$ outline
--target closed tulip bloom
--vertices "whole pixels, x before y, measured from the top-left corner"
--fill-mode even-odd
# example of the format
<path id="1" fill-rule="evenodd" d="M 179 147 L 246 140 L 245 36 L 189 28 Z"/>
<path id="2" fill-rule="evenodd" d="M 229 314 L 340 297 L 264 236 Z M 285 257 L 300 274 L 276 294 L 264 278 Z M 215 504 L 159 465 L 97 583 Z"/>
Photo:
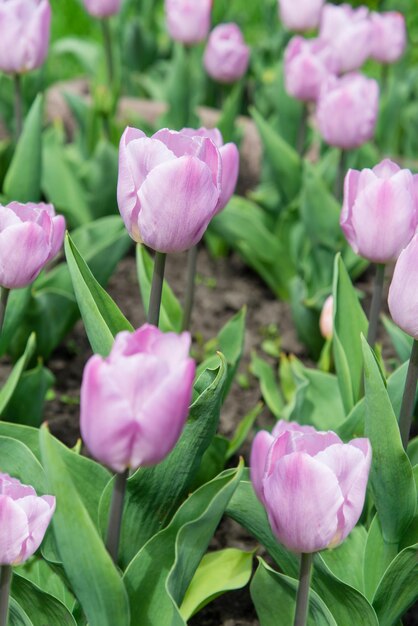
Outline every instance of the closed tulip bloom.
<path id="1" fill-rule="evenodd" d="M 320 133 L 328 144 L 347 150 L 359 147 L 371 139 L 374 134 L 378 111 L 379 101 L 379 90 L 378 83 L 373 79 L 369 79 L 362 75 L 354 73 L 339 78 L 331 77 L 323 84 L 317 103 L 317 120 Z"/>
<path id="2" fill-rule="evenodd" d="M 325 4 L 321 17 L 320 38 L 330 44 L 334 48 L 338 61 L 340 73 L 356 70 L 360 68 L 370 55 L 371 49 L 372 28 L 367 7 L 360 7 L 354 10 L 349 4 L 344 4 L 339 6 L 331 4 Z"/>
<path id="3" fill-rule="evenodd" d="M 157 464 L 165 458 L 176 444 L 187 418 L 192 395 L 192 389 L 195 372 L 195 362 L 189 357 L 190 339 L 189 333 L 176 334 L 170 333 L 165 334 L 155 327 L 145 324 L 134 333 L 122 332 L 116 336 L 110 355 L 106 358 L 96 355 L 90 358 L 84 370 L 81 390 L 80 423 L 82 438 L 93 456 L 116 472 Z"/>
<path id="4" fill-rule="evenodd" d="M 231 142 L 224 144 L 221 132 L 216 128 L 210 130 L 203 127 L 198 129 L 187 128 L 183 128 L 180 132 L 192 137 L 195 136 L 206 137 L 211 139 L 218 149 L 220 153 L 222 165 L 221 191 L 216 213 L 220 212 L 227 204 L 231 198 L 235 190 L 238 179 L 239 171 L 239 163 L 240 159 L 238 149 L 235 143 Z"/>
<path id="5" fill-rule="evenodd" d="M 392 63 L 396 61 L 403 55 L 406 45 L 406 28 L 404 16 L 398 12 L 386 12 L 384 13 L 372 13 L 371 17 L 372 31 L 371 57 L 382 63 Z"/>
<path id="6" fill-rule="evenodd" d="M 350 169 L 346 175 L 344 187 L 344 200 L 340 223 L 346 238 L 355 252 L 365 258 L 376 263 L 386 263 L 397 258 L 404 247 L 409 243 L 415 232 L 418 221 L 418 175 L 412 175 L 409 170 L 401 168 L 389 159 L 385 159 L 371 170 L 367 169 L 360 171 Z"/>
<path id="7" fill-rule="evenodd" d="M 355 439 L 345 445 L 334 432 L 318 432 L 311 428 L 294 426 L 287 428 L 285 423 L 269 448 L 265 462 L 261 485 L 262 501 L 266 509 L 273 533 L 286 548 L 297 553 L 310 553 L 339 545 L 353 529 L 362 513 L 371 461 L 371 448 L 368 438 Z M 258 465 L 262 462 L 260 445 L 260 456 L 257 460 Z"/>
<path id="8" fill-rule="evenodd" d="M 284 76 L 286 89 L 289 94 L 302 101 L 316 101 L 319 96 L 321 86 L 330 74 L 337 74 L 338 66 L 334 51 L 327 43 L 319 39 L 305 39 L 299 36 L 292 38 L 287 47 L 285 53 Z"/>
<path id="9" fill-rule="evenodd" d="M 61 216 L 56 216 L 53 206 L 49 204 L 41 204 L 12 202 L 6 206 L 0 206 L 0 285 L 5 288 L 12 289 L 26 286 L 33 282 L 43 268 L 57 253 L 62 246 L 65 230 L 65 219 Z"/>
<path id="10" fill-rule="evenodd" d="M 118 13 L 120 9 L 122 0 L 83 0 L 86 10 L 93 16 L 99 18 L 103 18 L 108 17 L 114 15 Z"/>
<path id="11" fill-rule="evenodd" d="M 211 17 L 212 0 L 165 0 L 165 9 L 167 28 L 172 40 L 189 45 L 196 44 L 204 40 L 209 33 Z"/>
<path id="12" fill-rule="evenodd" d="M 166 253 L 186 251 L 200 241 L 210 221 L 217 211 L 221 190 L 222 161 L 219 151 L 210 138 L 196 136 L 192 137 L 163 128 L 148 139 L 142 131 L 128 127 L 121 138 L 119 153 L 119 172 L 117 194 L 119 210 L 131 236 L 135 241 L 144 243 L 156 251 Z"/>
<path id="13" fill-rule="evenodd" d="M 235 23 L 219 24 L 211 33 L 208 40 L 204 54 L 204 66 L 210 77 L 219 82 L 229 84 L 237 81 L 244 75 L 248 68 L 250 53 L 250 49 L 245 43 L 242 33 L 238 26 Z"/>
<path id="14" fill-rule="evenodd" d="M 333 335 L 333 296 L 329 295 L 325 301 L 321 313 L 319 323 L 320 327 L 320 331 L 322 335 L 325 339 L 331 339 Z"/>
<path id="15" fill-rule="evenodd" d="M 12 74 L 21 74 L 32 70 L 42 65 L 47 55 L 48 51 L 50 33 L 51 11 L 49 0 L 0 0 L 0 71 Z"/>
<path id="16" fill-rule="evenodd" d="M 0 537 L 0 565 L 17 565 L 25 561 L 35 553 L 42 541 L 55 510 L 55 497 L 48 495 L 38 497 L 33 487 L 22 484 L 19 480 L 12 478 L 7 474 L 0 474 L 0 523 L 2 530 Z"/>
<path id="17" fill-rule="evenodd" d="M 401 252 L 396 263 L 391 284 L 389 289 L 388 302 L 390 312 L 394 322 L 409 335 L 418 341 L 418 292 L 417 288 L 418 280 L 418 234 L 416 234 L 405 248 Z"/>
<path id="18" fill-rule="evenodd" d="M 288 30 L 293 31 L 301 32 L 313 29 L 318 27 L 325 0 L 279 0 L 279 15 L 283 24 Z"/>

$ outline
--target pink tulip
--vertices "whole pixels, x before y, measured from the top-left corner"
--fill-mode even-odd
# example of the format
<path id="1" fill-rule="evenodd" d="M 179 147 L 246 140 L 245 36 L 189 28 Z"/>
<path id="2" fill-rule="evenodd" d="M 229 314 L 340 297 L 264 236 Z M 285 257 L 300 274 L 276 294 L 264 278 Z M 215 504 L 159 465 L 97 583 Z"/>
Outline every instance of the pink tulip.
<path id="1" fill-rule="evenodd" d="M 283 24 L 288 30 L 293 31 L 301 32 L 313 29 L 318 27 L 325 0 L 279 0 L 279 12 L 280 18 Z"/>
<path id="2" fill-rule="evenodd" d="M 206 70 L 210 77 L 219 82 L 224 83 L 232 83 L 237 81 L 246 73 L 249 63 L 250 49 L 245 43 L 242 33 L 238 26 L 235 23 L 219 24 L 210 34 L 204 55 L 204 65 Z"/>
<path id="3" fill-rule="evenodd" d="M 350 169 L 345 177 L 343 209 L 341 215 L 341 226 L 346 238 L 355 252 L 367 259 L 376 263 L 386 263 L 397 258 L 402 250 L 412 238 L 418 224 L 418 175 L 412 175 L 408 169 L 402 169 L 387 158 L 371 170 L 367 169 L 360 171 Z"/>
<path id="4" fill-rule="evenodd" d="M 0 565 L 17 565 L 25 561 L 36 552 L 42 541 L 55 509 L 55 497 L 47 495 L 38 497 L 33 487 L 22 484 L 19 480 L 12 478 L 7 474 L 0 474 L 0 524 L 2 531 L 0 535 Z"/>
<path id="5" fill-rule="evenodd" d="M 163 128 L 148 139 L 142 131 L 128 127 L 121 138 L 119 156 L 119 173 L 117 194 L 120 213 L 131 236 L 136 241 L 141 241 L 156 251 L 168 253 L 185 251 L 200 241 L 210 221 L 217 211 L 221 190 L 222 161 L 219 151 L 211 139 L 197 136 L 192 137 Z"/>
<path id="6" fill-rule="evenodd" d="M 339 72 L 347 72 L 360 68 L 369 56 L 371 51 L 371 41 L 372 33 L 371 22 L 369 18 L 369 13 L 367 7 L 361 7 L 354 9 L 348 4 L 340 5 L 326 4 L 323 9 L 320 30 L 320 38 L 330 44 L 334 49 L 338 60 L 339 68 Z"/>
<path id="7" fill-rule="evenodd" d="M 418 234 L 416 234 L 405 248 L 402 250 L 396 263 L 392 280 L 389 290 L 388 303 L 390 312 L 394 322 L 404 331 L 416 340 L 418 340 L 418 292 L 417 288 L 418 280 Z"/>
<path id="8" fill-rule="evenodd" d="M 285 85 L 287 92 L 294 97 L 303 101 L 316 101 L 319 96 L 321 85 L 328 76 L 337 72 L 338 66 L 336 58 L 332 48 L 326 43 L 319 39 L 305 39 L 299 36 L 295 36 L 290 41 L 285 51 L 284 64 Z"/>
<path id="9" fill-rule="evenodd" d="M 209 33 L 211 17 L 212 0 L 165 0 L 165 8 L 167 27 L 170 35 L 173 40 L 189 45 L 196 44 L 204 40 Z"/>
<path id="10" fill-rule="evenodd" d="M 281 421 L 277 426 L 275 436 L 269 436 L 272 445 L 268 446 L 268 438 L 260 432 L 254 441 L 251 459 L 251 476 L 256 493 L 266 508 L 272 530 L 280 542 L 291 551 L 298 553 L 310 553 L 339 545 L 353 529 L 362 513 L 371 461 L 371 447 L 368 439 L 355 439 L 345 445 L 334 432 L 319 432 L 311 427 L 302 427 Z"/>
<path id="11" fill-rule="evenodd" d="M 329 295 L 325 301 L 321 312 L 319 324 L 320 326 L 320 331 L 322 335 L 325 339 L 331 339 L 333 335 L 333 296 Z"/>
<path id="12" fill-rule="evenodd" d="M 195 362 L 189 357 L 190 339 L 189 333 L 176 334 L 170 333 L 165 334 L 153 326 L 145 324 L 134 333 L 122 332 L 116 336 L 110 355 L 106 358 L 95 355 L 89 359 L 84 370 L 81 389 L 80 426 L 83 440 L 94 457 L 117 472 L 122 472 L 128 468 L 134 470 L 141 466 L 149 466 L 161 462 L 174 447 L 180 435 L 186 420 L 192 396 L 192 389 L 195 372 Z"/>
<path id="13" fill-rule="evenodd" d="M 204 137 L 211 139 L 218 149 L 220 153 L 222 163 L 221 192 L 216 213 L 220 212 L 227 204 L 231 198 L 235 190 L 239 173 L 239 152 L 236 144 L 231 142 L 224 144 L 221 132 L 216 128 L 210 130 L 203 127 L 198 129 L 187 128 L 183 128 L 180 132 L 191 137 L 195 136 Z"/>
<path id="14" fill-rule="evenodd" d="M 122 0 L 83 0 L 86 10 L 93 16 L 99 18 L 103 18 L 108 17 L 114 15 L 118 13 L 120 9 Z"/>
<path id="15" fill-rule="evenodd" d="M 32 70 L 42 65 L 47 55 L 48 51 L 50 33 L 51 11 L 49 0 L 0 0 L 0 71 L 12 74 L 21 74 Z"/>
<path id="16" fill-rule="evenodd" d="M 317 120 L 320 132 L 327 143 L 333 146 L 348 150 L 358 147 L 370 140 L 373 136 L 377 118 L 379 102 L 379 88 L 377 82 L 373 79 L 369 79 L 362 75 L 354 73 L 339 78 L 331 77 L 323 84 L 317 104 Z"/>
<path id="17" fill-rule="evenodd" d="M 407 37 L 406 32 L 405 18 L 400 12 L 386 12 L 384 13 L 372 13 L 371 17 L 372 31 L 371 57 L 382 63 L 392 63 L 398 60 L 403 54 L 405 50 Z"/>
<path id="18" fill-rule="evenodd" d="M 13 202 L 5 206 L 0 206 L 0 285 L 9 289 L 24 287 L 33 282 L 47 262 L 51 260 L 58 252 L 62 245 L 65 229 L 65 219 L 61 216 L 56 216 L 52 205 L 31 203 L 23 204 Z"/>

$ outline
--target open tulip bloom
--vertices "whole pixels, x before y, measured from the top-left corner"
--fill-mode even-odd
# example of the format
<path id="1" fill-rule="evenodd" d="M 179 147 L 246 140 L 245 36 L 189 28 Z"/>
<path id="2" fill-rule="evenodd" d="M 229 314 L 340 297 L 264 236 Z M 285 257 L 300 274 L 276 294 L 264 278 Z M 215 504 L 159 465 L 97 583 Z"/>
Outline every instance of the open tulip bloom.
<path id="1" fill-rule="evenodd" d="M 189 45 L 197 44 L 202 41 L 207 37 L 210 27 L 212 0 L 165 0 L 165 10 L 167 26 L 168 31 L 173 40 Z"/>

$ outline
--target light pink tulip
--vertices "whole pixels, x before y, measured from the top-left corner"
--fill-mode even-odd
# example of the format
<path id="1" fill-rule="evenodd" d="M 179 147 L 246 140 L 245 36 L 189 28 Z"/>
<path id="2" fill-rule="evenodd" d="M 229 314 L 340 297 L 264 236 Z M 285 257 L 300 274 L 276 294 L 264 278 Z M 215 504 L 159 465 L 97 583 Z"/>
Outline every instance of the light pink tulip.
<path id="1" fill-rule="evenodd" d="M 189 45 L 196 44 L 204 40 L 209 33 L 211 17 L 212 0 L 165 0 L 165 12 L 168 32 L 173 40 Z"/>
<path id="2" fill-rule="evenodd" d="M 333 335 L 333 296 L 331 295 L 326 298 L 323 306 L 320 317 L 319 323 L 320 327 L 320 331 L 322 335 L 325 339 L 330 339 Z"/>
<path id="3" fill-rule="evenodd" d="M 404 247 L 409 243 L 415 232 L 418 221 L 418 175 L 413 176 L 409 170 L 403 169 L 389 159 L 385 159 L 371 170 L 367 169 L 360 171 L 350 169 L 345 178 L 343 206 L 340 223 L 346 238 L 356 253 L 375 263 L 386 263 L 397 258 Z"/>
<path id="4" fill-rule="evenodd" d="M 325 0 L 279 0 L 279 15 L 283 24 L 288 30 L 300 32 L 307 31 L 318 27 Z"/>
<path id="5" fill-rule="evenodd" d="M 417 287 L 418 281 L 418 234 L 416 234 L 400 254 L 396 263 L 391 284 L 389 290 L 388 303 L 390 312 L 394 322 L 404 331 L 416 340 L 418 340 L 418 291 Z"/>
<path id="6" fill-rule="evenodd" d="M 340 73 L 359 69 L 370 55 L 371 50 L 372 28 L 367 7 L 360 7 L 354 10 L 349 4 L 344 4 L 339 6 L 331 4 L 326 4 L 322 13 L 320 31 L 320 38 L 325 41 L 334 48 L 338 61 Z"/>
<path id="7" fill-rule="evenodd" d="M 80 426 L 83 440 L 93 456 L 116 472 L 157 464 L 166 457 L 176 444 L 186 421 L 192 396 L 192 389 L 195 372 L 195 362 L 189 357 L 190 341 L 189 333 L 176 334 L 170 333 L 165 334 L 155 327 L 145 324 L 134 333 L 122 332 L 116 336 L 110 355 L 105 359 L 97 355 L 90 358 L 84 370 L 81 389 Z"/>
<path id="8" fill-rule="evenodd" d="M 198 136 L 191 137 L 185 134 L 165 129 L 159 131 L 149 138 L 140 130 L 128 127 L 121 138 L 119 154 L 119 173 L 117 195 L 120 213 L 131 236 L 135 241 L 141 241 L 156 251 L 168 253 L 185 251 L 200 241 L 210 221 L 217 211 L 221 191 L 222 159 L 219 151 L 211 139 Z"/>
<path id="9" fill-rule="evenodd" d="M 65 231 L 65 219 L 61 216 L 56 216 L 52 205 L 31 203 L 23 204 L 13 202 L 5 206 L 0 206 L 0 285 L 9 289 L 24 287 L 33 282 L 47 262 L 51 260 L 58 252 L 62 245 Z"/>
<path id="10" fill-rule="evenodd" d="M 0 524 L 2 531 L 0 535 L 0 565 L 17 565 L 25 561 L 36 552 L 42 541 L 55 509 L 55 497 L 48 495 L 38 497 L 33 487 L 22 484 L 19 480 L 12 478 L 7 474 L 0 474 Z"/>
<path id="11" fill-rule="evenodd" d="M 209 37 L 204 54 L 204 65 L 206 70 L 210 77 L 219 82 L 224 83 L 232 83 L 237 81 L 244 75 L 248 68 L 250 53 L 250 49 L 245 43 L 242 33 L 236 23 L 221 24 L 214 28 Z"/>
<path id="12" fill-rule="evenodd" d="M 407 37 L 406 32 L 405 18 L 400 12 L 386 12 L 384 13 L 372 13 L 371 17 L 372 29 L 372 34 L 371 57 L 382 63 L 392 63 L 398 60 L 403 54 L 405 50 Z"/>
<path id="13" fill-rule="evenodd" d="M 0 71 L 12 74 L 21 74 L 32 70 L 42 65 L 47 55 L 48 51 L 50 33 L 51 11 L 49 0 L 0 0 Z"/>
<path id="14" fill-rule="evenodd" d="M 288 93 L 294 97 L 303 101 L 316 101 L 319 95 L 321 86 L 330 74 L 337 74 L 338 66 L 334 51 L 327 43 L 319 39 L 305 39 L 299 36 L 295 36 L 290 41 L 285 51 L 285 61 L 284 68 L 285 86 Z"/>
<path id="15" fill-rule="evenodd" d="M 272 530 L 280 542 L 291 551 L 298 553 L 310 553 L 339 545 L 353 529 L 362 513 L 371 461 L 371 447 L 368 439 L 355 439 L 345 445 L 334 432 L 319 432 L 312 428 L 280 422 L 275 436 L 270 436 L 270 447 L 268 438 L 260 432 L 254 441 L 251 459 L 251 476 L 256 493 L 266 508 Z"/>
<path id="16" fill-rule="evenodd" d="M 221 192 L 216 213 L 220 212 L 226 205 L 234 193 L 238 179 L 239 171 L 239 152 L 236 144 L 231 142 L 224 144 L 221 132 L 217 128 L 209 129 L 203 127 L 198 129 L 187 128 L 183 128 L 180 132 L 191 137 L 195 136 L 206 137 L 212 140 L 219 150 L 222 162 Z"/>
<path id="17" fill-rule="evenodd" d="M 102 18 L 109 17 L 118 13 L 120 9 L 122 0 L 83 0 L 86 10 L 93 16 L 98 18 Z"/>
<path id="18" fill-rule="evenodd" d="M 348 150 L 359 147 L 373 137 L 377 118 L 379 102 L 379 88 L 377 82 L 373 79 L 369 79 L 362 75 L 355 73 L 338 78 L 331 77 L 323 84 L 317 103 L 317 121 L 320 132 L 326 142 L 333 146 Z"/>

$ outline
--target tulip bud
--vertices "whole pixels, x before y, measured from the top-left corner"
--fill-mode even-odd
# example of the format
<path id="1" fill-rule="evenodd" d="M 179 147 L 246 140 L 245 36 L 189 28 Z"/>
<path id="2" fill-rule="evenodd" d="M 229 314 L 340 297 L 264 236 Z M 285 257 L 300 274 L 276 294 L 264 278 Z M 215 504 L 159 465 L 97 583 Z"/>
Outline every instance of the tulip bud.
<path id="1" fill-rule="evenodd" d="M 2 529 L 0 545 L 0 565 L 17 565 L 25 561 L 33 555 L 40 545 L 55 510 L 55 497 L 48 495 L 38 497 L 33 487 L 22 484 L 19 480 L 12 478 L 7 474 L 0 474 L 0 524 Z"/>
<path id="2" fill-rule="evenodd" d="M 184 128 L 179 132 L 191 137 L 195 136 L 204 137 L 211 139 L 218 149 L 221 157 L 222 172 L 221 179 L 221 192 L 217 208 L 216 213 L 220 212 L 227 204 L 231 198 L 235 190 L 238 178 L 239 170 L 239 152 L 236 144 L 231 142 L 224 144 L 221 132 L 216 128 L 210 130 L 203 127 L 198 129 Z"/>
<path id="3" fill-rule="evenodd" d="M 195 372 L 195 362 L 189 357 L 190 339 L 189 333 L 176 334 L 170 333 L 165 334 L 155 327 L 145 324 L 134 333 L 122 332 L 116 336 L 110 355 L 106 358 L 95 355 L 89 359 L 84 370 L 81 391 L 80 414 L 80 427 L 83 440 L 93 456 L 116 472 L 121 473 L 128 468 L 134 470 L 141 466 L 149 466 L 161 462 L 174 447 L 186 421 L 192 396 L 192 389 Z"/>
<path id="4" fill-rule="evenodd" d="M 413 176 L 409 170 L 402 169 L 387 158 L 371 170 L 367 169 L 360 171 L 350 169 L 345 177 L 343 207 L 341 215 L 341 226 L 346 238 L 356 253 L 373 262 L 383 264 L 396 259 L 414 235 L 418 221 L 418 197 L 416 191 L 418 176 Z"/>
<path id="5" fill-rule="evenodd" d="M 418 292 L 417 288 L 418 280 L 418 234 L 416 234 L 405 248 L 402 250 L 396 263 L 391 284 L 389 289 L 388 302 L 390 312 L 394 322 L 409 335 L 418 341 Z"/>
<path id="6" fill-rule="evenodd" d="M 316 101 L 319 96 L 321 86 L 330 74 L 334 74 L 338 71 L 338 66 L 336 58 L 332 48 L 326 43 L 319 39 L 305 39 L 297 35 L 291 39 L 286 49 L 284 58 L 285 62 L 284 68 L 285 86 L 288 93 L 299 100 L 306 101 Z"/>
<path id="7" fill-rule="evenodd" d="M 99 18 L 103 18 L 111 16 L 116 14 L 119 12 L 122 0 L 83 0 L 86 10 L 93 16 Z"/>
<path id="8" fill-rule="evenodd" d="M 61 216 L 56 216 L 52 205 L 31 203 L 23 204 L 13 202 L 5 206 L 0 206 L 0 285 L 8 289 L 20 288 L 28 285 L 33 282 L 47 262 L 53 258 L 62 246 L 65 229 L 65 219 Z"/>
<path id="9" fill-rule="evenodd" d="M 256 447 L 251 457 L 251 476 L 257 494 L 266 508 L 272 531 L 285 547 L 296 553 L 310 553 L 339 545 L 353 529 L 362 512 L 371 462 L 371 447 L 368 439 L 355 439 L 345 445 L 334 432 L 319 432 L 311 427 L 305 427 L 280 421 L 276 428 L 276 434 L 266 454 L 268 439 L 261 440 L 261 432 L 253 443 Z"/>
<path id="10" fill-rule="evenodd" d="M 331 339 L 333 335 L 333 296 L 329 295 L 325 301 L 321 313 L 319 323 L 320 327 L 320 331 L 322 335 L 325 339 Z"/>
<path id="11" fill-rule="evenodd" d="M 406 29 L 404 16 L 398 12 L 386 12 L 384 13 L 372 13 L 371 17 L 372 31 L 371 57 L 382 63 L 392 63 L 396 61 L 403 55 L 406 45 Z"/>
<path id="12" fill-rule="evenodd" d="M 0 2 L 0 71 L 12 74 L 21 74 L 32 70 L 42 65 L 47 55 L 50 35 L 51 8 L 48 0 L 9 0 Z"/>
<path id="13" fill-rule="evenodd" d="M 246 45 L 241 31 L 235 23 L 219 24 L 210 34 L 204 55 L 204 65 L 207 72 L 214 80 L 223 83 L 232 83 L 237 81 L 244 75 L 247 70 L 249 61 L 250 51 L 249 47 Z"/>
<path id="14" fill-rule="evenodd" d="M 369 56 L 371 51 L 371 45 L 372 29 L 368 10 L 365 6 L 354 9 L 348 4 L 340 5 L 326 4 L 322 13 L 320 31 L 320 38 L 330 44 L 333 48 L 336 54 L 339 66 L 340 73 L 356 70 L 361 67 Z"/>
<path id="15" fill-rule="evenodd" d="M 156 251 L 165 253 L 186 251 L 200 241 L 210 221 L 217 211 L 221 190 L 221 157 L 217 148 L 211 139 L 197 136 L 191 137 L 181 133 L 164 129 L 147 138 L 142 131 L 128 127 L 121 138 L 119 154 L 119 171 L 117 195 L 120 213 L 131 236 L 135 241 L 141 241 Z"/>
<path id="16" fill-rule="evenodd" d="M 359 147 L 371 139 L 374 133 L 378 111 L 379 101 L 379 88 L 376 81 L 356 73 L 352 73 L 339 78 L 331 77 L 323 84 L 317 104 L 317 120 L 320 132 L 327 143 L 333 146 L 348 150 Z"/>
<path id="17" fill-rule="evenodd" d="M 196 44 L 204 40 L 209 33 L 211 16 L 212 0 L 165 0 L 165 8 L 167 27 L 170 35 L 173 40 L 189 45 Z"/>
<path id="18" fill-rule="evenodd" d="M 324 0 L 279 0 L 279 15 L 282 22 L 288 30 L 302 32 L 316 28 L 319 24 L 322 9 L 324 4 Z"/>

